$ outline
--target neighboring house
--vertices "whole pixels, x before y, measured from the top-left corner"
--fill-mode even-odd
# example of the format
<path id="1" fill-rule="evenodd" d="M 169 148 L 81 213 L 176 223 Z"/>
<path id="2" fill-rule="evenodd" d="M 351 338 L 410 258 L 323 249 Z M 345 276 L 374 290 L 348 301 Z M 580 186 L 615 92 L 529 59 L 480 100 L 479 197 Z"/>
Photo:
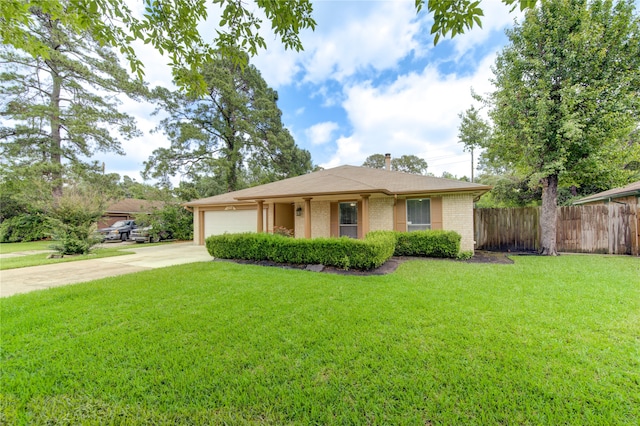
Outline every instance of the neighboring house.
<path id="1" fill-rule="evenodd" d="M 409 231 L 427 229 L 453 230 L 461 234 L 461 251 L 474 250 L 473 202 L 492 187 L 467 182 L 357 166 L 341 166 L 250 188 L 185 203 L 194 213 L 194 242 L 202 245 L 207 236 L 235 232 L 272 232 L 279 227 L 292 230 L 296 238 L 336 237 L 343 236 L 362 238 L 370 231 L 379 230 Z"/>
<path id="2" fill-rule="evenodd" d="M 630 253 L 634 255 L 640 254 L 640 180 L 626 186 L 605 191 L 591 195 L 574 202 L 575 205 L 587 205 L 591 206 L 604 205 L 608 205 L 609 211 L 608 227 L 607 231 L 611 236 L 608 238 L 618 239 L 625 242 L 626 246 L 630 248 Z M 620 211 L 623 206 L 627 212 L 623 214 L 629 219 L 624 218 Z M 608 253 L 613 253 L 610 249 Z"/>
<path id="3" fill-rule="evenodd" d="M 99 221 L 98 224 L 98 228 L 105 228 L 110 226 L 118 220 L 128 220 L 135 219 L 135 215 L 143 213 L 149 213 L 154 209 L 161 208 L 166 204 L 161 201 L 153 201 L 127 198 L 112 204 L 106 209 L 105 213 Z"/>
<path id="4" fill-rule="evenodd" d="M 574 202 L 575 205 L 602 205 L 610 202 L 626 204 L 635 207 L 636 211 L 640 204 L 640 181 L 638 181 L 621 188 L 616 188 L 591 195 Z"/>

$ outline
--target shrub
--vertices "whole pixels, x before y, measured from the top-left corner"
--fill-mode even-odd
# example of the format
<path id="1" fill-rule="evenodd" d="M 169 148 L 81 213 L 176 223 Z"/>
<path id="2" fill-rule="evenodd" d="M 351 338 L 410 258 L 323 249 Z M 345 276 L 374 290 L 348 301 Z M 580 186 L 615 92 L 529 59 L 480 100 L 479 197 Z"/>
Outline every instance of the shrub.
<path id="1" fill-rule="evenodd" d="M 294 237 L 294 231 L 295 230 L 280 226 L 275 226 L 273 230 L 274 235 L 275 234 L 280 235 L 288 237 Z"/>
<path id="2" fill-rule="evenodd" d="M 462 251 L 458 253 L 457 258 L 459 260 L 468 260 L 472 258 L 474 254 L 473 251 Z"/>
<path id="3" fill-rule="evenodd" d="M 62 254 L 72 255 L 75 254 L 85 254 L 89 253 L 92 247 L 101 242 L 102 239 L 95 233 L 97 227 L 92 223 L 73 224 L 65 223 L 58 219 L 51 219 L 53 231 L 52 235 L 54 242 L 50 247 Z"/>
<path id="4" fill-rule="evenodd" d="M 162 232 L 178 240 L 193 240 L 193 213 L 187 210 L 181 205 L 174 203 L 167 203 L 162 209 L 154 209 L 150 214 L 140 214 L 135 217 L 137 224 L 144 226 L 151 226 L 150 235 L 155 238 L 159 237 Z"/>
<path id="5" fill-rule="evenodd" d="M 91 191 L 83 191 L 77 188 L 66 188 L 62 195 L 56 198 L 49 214 L 48 220 L 55 243 L 52 248 L 62 254 L 87 254 L 92 247 L 101 241 L 95 234 L 96 222 L 103 214 L 105 201 L 100 195 Z"/>
<path id="6" fill-rule="evenodd" d="M 37 241 L 47 238 L 50 234 L 48 223 L 44 215 L 40 214 L 34 214 L 24 213 L 4 220 L 0 226 L 0 243 L 28 241 Z"/>
<path id="7" fill-rule="evenodd" d="M 346 269 L 350 268 L 364 270 L 375 268 L 381 265 L 393 255 L 395 240 L 391 233 L 368 236 L 365 240 L 357 240 L 345 237 L 338 238 L 294 239 L 282 235 L 245 233 L 243 234 L 227 234 L 207 237 L 206 242 L 208 252 L 214 257 L 230 259 L 240 259 L 257 261 L 268 260 L 281 263 L 304 264 L 321 264 Z"/>
<path id="8" fill-rule="evenodd" d="M 363 241 L 345 237 L 337 238 L 295 239 L 276 234 L 257 233 L 226 234 L 206 238 L 207 251 L 214 257 L 229 259 L 239 259 L 256 261 L 267 260 L 281 263 L 302 264 L 320 264 L 347 269 L 367 270 L 378 267 L 388 260 L 392 255 L 469 259 L 473 252 L 460 252 L 460 235 L 454 231 L 428 230 L 413 232 L 378 231 L 370 232 Z"/>
<path id="9" fill-rule="evenodd" d="M 460 250 L 460 244 L 461 236 L 457 233 L 453 231 L 433 230 L 427 230 L 425 231 L 403 232 L 396 232 L 396 246 L 394 254 L 397 256 L 417 256 L 447 258 L 456 258 Z"/>

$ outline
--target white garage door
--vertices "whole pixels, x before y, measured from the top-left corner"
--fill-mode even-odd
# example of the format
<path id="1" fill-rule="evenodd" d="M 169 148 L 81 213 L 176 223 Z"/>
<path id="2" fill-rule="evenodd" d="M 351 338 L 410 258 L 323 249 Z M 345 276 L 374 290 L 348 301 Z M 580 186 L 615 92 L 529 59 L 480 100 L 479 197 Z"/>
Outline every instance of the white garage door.
<path id="1" fill-rule="evenodd" d="M 206 211 L 204 214 L 204 236 L 217 235 L 228 233 L 256 232 L 257 228 L 256 210 L 231 210 L 229 211 Z M 265 213 L 263 225 L 266 230 L 266 215 Z"/>

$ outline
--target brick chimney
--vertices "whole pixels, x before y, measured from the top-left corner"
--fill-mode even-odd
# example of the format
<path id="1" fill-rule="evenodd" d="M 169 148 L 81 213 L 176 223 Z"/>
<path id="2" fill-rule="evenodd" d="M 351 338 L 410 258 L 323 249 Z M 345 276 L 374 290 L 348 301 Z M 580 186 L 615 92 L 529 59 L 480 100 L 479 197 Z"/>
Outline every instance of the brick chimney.
<path id="1" fill-rule="evenodd" d="M 390 171 L 391 169 L 391 155 L 390 153 L 386 153 L 385 156 L 385 164 L 386 170 Z"/>

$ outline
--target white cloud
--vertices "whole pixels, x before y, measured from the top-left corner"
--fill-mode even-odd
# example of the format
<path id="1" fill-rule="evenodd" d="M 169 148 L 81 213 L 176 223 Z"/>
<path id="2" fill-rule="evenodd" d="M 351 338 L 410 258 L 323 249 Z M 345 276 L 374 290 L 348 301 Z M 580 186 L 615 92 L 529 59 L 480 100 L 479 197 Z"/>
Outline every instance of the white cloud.
<path id="1" fill-rule="evenodd" d="M 259 55 L 251 58 L 251 63 L 255 65 L 260 71 L 265 81 L 273 88 L 277 88 L 289 85 L 294 81 L 296 76 L 302 69 L 298 62 L 298 52 L 286 51 L 280 42 L 274 40 L 268 43 L 268 50 L 259 53 Z"/>
<path id="2" fill-rule="evenodd" d="M 309 50 L 310 54 L 303 57 L 305 72 L 305 81 L 317 83 L 331 78 L 341 82 L 355 73 L 369 68 L 379 71 L 396 67 L 398 62 L 417 47 L 416 35 L 419 31 L 420 25 L 416 18 L 415 5 L 411 2 L 376 2 L 375 7 L 361 9 L 356 19 L 348 13 L 342 16 L 338 13 L 331 18 L 340 21 L 342 25 L 334 25 L 333 29 L 318 35 L 311 40 Z"/>
<path id="3" fill-rule="evenodd" d="M 120 110 L 136 118 L 136 125 L 143 135 L 129 140 L 123 140 L 121 144 L 126 153 L 126 157 L 119 156 L 114 154 L 106 154 L 102 155 L 100 161 L 104 161 L 108 172 L 115 172 L 123 175 L 127 175 L 139 181 L 143 180 L 140 173 L 143 168 L 143 162 L 148 160 L 153 151 L 160 147 L 170 147 L 170 142 L 162 132 L 152 132 L 158 125 L 163 116 L 151 116 L 156 106 L 148 102 L 138 102 L 130 99 L 124 96 L 120 96 L 121 105 Z"/>
<path id="4" fill-rule="evenodd" d="M 331 168 L 346 164 L 355 164 L 359 165 L 363 161 L 353 162 L 346 162 L 342 160 L 345 158 L 352 158 L 360 156 L 362 151 L 362 142 L 354 137 L 353 136 L 347 137 L 342 136 L 336 141 L 337 147 L 336 154 L 326 163 L 319 165 L 324 168 Z"/>
<path id="5" fill-rule="evenodd" d="M 319 145 L 324 144 L 331 141 L 332 135 L 339 127 L 337 123 L 328 121 L 316 124 L 308 128 L 305 133 L 309 141 L 314 145 Z"/>
<path id="6" fill-rule="evenodd" d="M 353 130 L 351 134 L 338 139 L 336 152 L 323 166 L 342 164 L 361 164 L 370 154 L 391 152 L 393 156 L 412 154 L 425 158 L 429 164 L 429 171 L 439 176 L 445 170 L 458 175 L 469 174 L 468 168 L 464 163 L 469 161 L 468 153 L 463 154 L 461 145 L 457 143 L 458 114 L 468 108 L 473 102 L 470 91 L 471 86 L 479 93 L 488 92 L 491 88 L 489 80 L 491 75 L 490 66 L 494 61 L 495 54 L 486 56 L 474 74 L 459 78 L 456 74 L 443 75 L 433 66 L 427 66 L 422 72 L 402 75 L 388 85 L 375 87 L 368 82 L 355 83 L 345 89 L 343 106 Z"/>
<path id="7" fill-rule="evenodd" d="M 426 14 L 416 15 L 414 1 L 385 1 L 381 2 L 314 2 L 314 17 L 317 22 L 317 31 L 303 31 L 300 36 L 305 50 L 301 52 L 285 51 L 281 43 L 263 33 L 268 43 L 268 49 L 251 60 L 262 72 L 264 78 L 274 88 L 302 82 L 320 84 L 330 79 L 341 82 L 358 72 L 369 70 L 374 72 L 395 68 L 400 60 L 404 58 L 411 52 L 421 47 L 417 39 L 421 31 L 421 22 L 428 18 Z"/>

